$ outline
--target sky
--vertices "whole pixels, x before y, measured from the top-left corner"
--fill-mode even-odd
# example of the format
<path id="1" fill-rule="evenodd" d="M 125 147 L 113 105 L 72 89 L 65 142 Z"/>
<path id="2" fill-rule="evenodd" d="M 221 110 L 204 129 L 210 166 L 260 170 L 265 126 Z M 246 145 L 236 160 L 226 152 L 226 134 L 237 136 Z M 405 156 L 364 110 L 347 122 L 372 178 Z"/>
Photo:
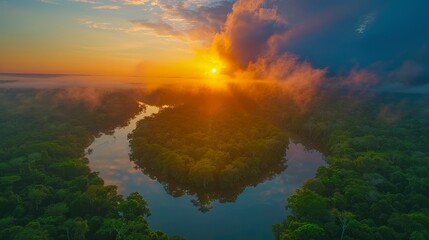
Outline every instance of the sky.
<path id="1" fill-rule="evenodd" d="M 404 1 L 400 0 L 327 0 L 323 1 L 307 0 L 88 0 L 0 0 L 0 72 L 89 74 L 160 77 L 205 77 L 216 67 L 218 74 L 241 79 L 265 79 L 307 84 L 380 85 L 395 87 L 423 86 L 429 84 L 429 23 L 427 16 L 429 1 L 425 0 Z"/>

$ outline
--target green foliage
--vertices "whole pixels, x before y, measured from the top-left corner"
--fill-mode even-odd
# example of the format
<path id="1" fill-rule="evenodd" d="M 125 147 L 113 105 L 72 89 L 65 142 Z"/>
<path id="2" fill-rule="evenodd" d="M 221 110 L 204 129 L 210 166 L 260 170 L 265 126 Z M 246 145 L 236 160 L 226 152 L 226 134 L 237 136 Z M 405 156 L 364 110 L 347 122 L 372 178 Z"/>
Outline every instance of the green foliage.
<path id="1" fill-rule="evenodd" d="M 306 223 L 301 226 L 295 230 L 291 233 L 291 239 L 304 240 L 321 240 L 325 238 L 324 229 L 319 226 L 316 224 L 310 223 Z"/>
<path id="2" fill-rule="evenodd" d="M 129 195 L 126 200 L 121 202 L 118 206 L 119 213 L 121 214 L 124 219 L 128 220 L 132 220 L 137 218 L 140 216 L 150 216 L 150 210 L 148 209 L 146 201 L 144 200 L 142 196 L 135 192 Z"/>
<path id="3" fill-rule="evenodd" d="M 145 219 L 149 214 L 149 210 L 143 198 L 135 192 L 125 200 L 117 194 L 116 187 L 104 185 L 103 180 L 89 169 L 83 152 L 97 133 L 110 131 L 115 127 L 125 125 L 130 117 L 142 110 L 133 91 L 105 92 L 98 97 L 98 104 L 89 104 L 88 99 L 76 99 L 69 90 L 0 90 L 0 239 L 33 240 L 57 239 L 62 240 L 105 239 L 151 239 L 152 234 L 161 234 L 150 229 Z M 167 239 L 176 239 L 163 235 Z M 90 100 L 95 98 L 88 96 Z"/>
<path id="4" fill-rule="evenodd" d="M 327 205 L 328 201 L 323 197 L 311 191 L 305 189 L 303 190 L 298 190 L 296 194 L 292 195 L 289 199 L 286 207 L 291 209 L 293 214 L 298 218 L 309 221 L 313 221 L 317 222 L 319 220 L 323 220 L 328 214 L 328 210 Z"/>
<path id="5" fill-rule="evenodd" d="M 348 96 L 338 93 L 338 95 L 322 96 L 302 115 L 301 122 L 287 123 L 288 129 L 310 137 L 315 137 L 326 145 L 328 166 L 319 168 L 316 178 L 309 181 L 293 195 L 288 198 L 287 207 L 291 209 L 292 214 L 281 224 L 277 224 L 274 232 L 277 239 L 302 239 L 299 229 L 309 223 L 316 224 L 320 229 L 320 239 L 429 239 L 429 137 L 429 112 L 424 110 L 428 101 L 427 96 L 374 96 L 368 101 Z M 401 117 L 394 120 L 385 115 L 385 109 L 392 106 L 402 108 Z M 314 238 L 309 235 L 307 239 Z"/>

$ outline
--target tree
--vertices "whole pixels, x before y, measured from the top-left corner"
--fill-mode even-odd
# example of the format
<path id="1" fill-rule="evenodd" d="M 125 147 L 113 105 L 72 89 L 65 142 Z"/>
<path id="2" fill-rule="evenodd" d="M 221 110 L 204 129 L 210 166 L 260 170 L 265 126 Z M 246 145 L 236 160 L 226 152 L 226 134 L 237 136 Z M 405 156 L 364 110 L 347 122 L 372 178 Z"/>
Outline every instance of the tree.
<path id="1" fill-rule="evenodd" d="M 337 218 L 339 220 L 341 228 L 341 235 L 340 240 L 343 240 L 345 231 L 349 225 L 350 221 L 352 221 L 353 217 L 353 214 L 350 212 L 345 211 L 341 211 L 337 209 L 333 209 L 332 212 Z"/>
<path id="2" fill-rule="evenodd" d="M 279 240 L 282 232 L 283 232 L 283 225 L 278 223 L 272 225 L 272 230 L 274 234 L 276 240 Z"/>
<path id="3" fill-rule="evenodd" d="M 31 222 L 18 232 L 14 238 L 14 240 L 26 240 L 30 239 L 35 240 L 48 240 L 49 238 L 48 233 L 41 226 L 39 222 L 34 221 L 32 222 Z"/>
<path id="4" fill-rule="evenodd" d="M 304 223 L 304 224 L 295 230 L 290 234 L 291 238 L 295 240 L 322 240 L 326 239 L 325 234 L 325 230 L 318 225 L 319 224 L 309 223 Z"/>
<path id="5" fill-rule="evenodd" d="M 150 216 L 150 211 L 147 205 L 147 203 L 139 193 L 135 192 L 134 192 L 129 195 L 125 201 L 120 202 L 119 206 L 118 204 L 118 209 L 123 218 L 127 220 L 131 220 L 135 219 L 140 216 L 141 216 L 145 217 Z"/>
<path id="6" fill-rule="evenodd" d="M 69 240 L 84 240 L 86 239 L 85 234 L 89 231 L 89 227 L 88 226 L 87 221 L 80 218 L 75 218 L 77 219 L 70 219 L 65 222 L 62 228 L 66 230 L 67 238 Z"/>
<path id="7" fill-rule="evenodd" d="M 216 170 L 216 168 L 213 164 L 210 159 L 202 159 L 192 166 L 189 173 L 196 185 L 205 188 L 213 184 L 214 180 L 214 174 Z"/>
<path id="8" fill-rule="evenodd" d="M 288 202 L 286 207 L 292 209 L 293 214 L 299 218 L 310 221 L 316 221 L 328 216 L 327 205 L 327 200 L 323 197 L 310 190 L 297 190 L 296 194 L 288 198 Z"/>
<path id="9" fill-rule="evenodd" d="M 410 239 L 411 240 L 424 240 L 426 239 L 423 233 L 422 233 L 418 231 L 415 231 L 411 234 Z"/>
<path id="10" fill-rule="evenodd" d="M 128 229 L 127 230 L 126 224 L 123 220 L 119 219 L 109 218 L 105 218 L 102 226 L 99 231 L 101 233 L 115 234 L 114 235 L 116 240 L 120 240 L 124 238 Z"/>
<path id="11" fill-rule="evenodd" d="M 39 207 L 43 200 L 47 198 L 50 194 L 49 188 L 43 185 L 32 185 L 28 187 L 27 192 L 28 197 L 33 204 L 34 204 L 36 212 L 38 211 Z"/>

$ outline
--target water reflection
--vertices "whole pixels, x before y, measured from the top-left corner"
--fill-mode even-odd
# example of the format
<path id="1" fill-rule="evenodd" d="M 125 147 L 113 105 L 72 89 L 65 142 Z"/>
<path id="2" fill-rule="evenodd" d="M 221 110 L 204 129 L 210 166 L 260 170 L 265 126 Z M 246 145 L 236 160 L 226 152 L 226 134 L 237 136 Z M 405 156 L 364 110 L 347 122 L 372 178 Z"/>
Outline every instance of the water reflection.
<path id="1" fill-rule="evenodd" d="M 113 134 L 103 134 L 97 138 L 95 140 L 88 148 L 87 153 L 90 148 L 88 157 L 89 161 L 89 165 L 92 170 L 100 173 L 100 175 L 104 180 L 106 185 L 116 185 L 122 193 L 128 194 L 132 192 L 132 190 L 127 190 L 127 188 L 130 184 L 135 186 L 148 181 L 149 178 L 142 174 L 140 170 L 135 165 L 133 162 L 129 161 L 129 151 L 130 153 L 129 143 L 127 137 L 132 130 L 136 128 L 136 122 L 148 116 L 158 113 L 160 109 L 154 106 L 146 106 L 143 112 L 131 120 L 129 124 L 125 127 L 116 129 Z"/>
<path id="2" fill-rule="evenodd" d="M 152 215 L 149 219 L 149 223 L 152 228 L 159 229 L 168 233 L 181 235 L 190 240 L 213 239 L 235 240 L 240 239 L 252 240 L 267 239 L 273 239 L 271 225 L 282 220 L 285 214 L 284 204 L 286 197 L 303 184 L 306 179 L 313 177 L 316 169 L 324 163 L 322 154 L 316 151 L 306 151 L 303 145 L 290 142 L 286 154 L 288 168 L 280 174 L 257 185 L 245 188 L 234 203 L 221 203 L 215 200 L 210 206 L 214 208 L 206 213 L 202 213 L 192 205 L 193 196 L 185 195 L 175 197 L 169 194 L 161 183 L 142 173 L 129 159 L 129 151 L 127 135 L 135 128 L 137 121 L 158 112 L 159 108 L 151 106 L 147 106 L 146 110 L 132 120 L 127 127 L 116 129 L 112 135 L 103 135 L 96 139 L 89 148 L 94 149 L 89 157 L 91 170 L 98 171 L 107 184 L 117 185 L 120 193 L 125 195 L 136 191 L 141 193 L 148 202 Z"/>
<path id="3" fill-rule="evenodd" d="M 195 196 L 192 202 L 201 212 L 208 212 L 212 207 L 213 201 L 228 202 L 234 202 L 239 194 L 248 186 L 254 186 L 284 171 L 286 161 L 284 154 L 288 144 L 288 139 L 282 130 L 253 112 L 253 108 L 246 109 L 242 104 L 236 104 L 235 98 L 218 95 L 215 101 L 206 97 L 171 108 L 165 110 L 156 115 L 140 121 L 130 137 L 131 153 L 131 159 L 142 169 L 145 174 L 162 183 L 169 194 L 178 197 L 186 194 Z"/>

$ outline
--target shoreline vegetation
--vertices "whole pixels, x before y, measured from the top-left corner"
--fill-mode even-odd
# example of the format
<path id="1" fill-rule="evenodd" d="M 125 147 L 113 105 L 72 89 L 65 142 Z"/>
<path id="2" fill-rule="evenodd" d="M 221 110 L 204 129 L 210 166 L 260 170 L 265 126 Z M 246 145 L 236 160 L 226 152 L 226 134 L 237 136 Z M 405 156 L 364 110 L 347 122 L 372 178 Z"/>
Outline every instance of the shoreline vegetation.
<path id="1" fill-rule="evenodd" d="M 315 103 L 299 121 L 286 120 L 289 129 L 309 138 L 317 139 L 328 151 L 325 156 L 328 165 L 319 168 L 315 178 L 310 179 L 293 195 L 288 198 L 286 206 L 291 212 L 282 223 L 274 224 L 273 231 L 277 240 L 302 239 L 313 239 L 317 240 L 332 239 L 414 239 L 429 239 L 429 156 L 429 112 L 426 104 L 429 100 L 427 96 L 407 94 L 379 94 L 368 97 L 362 93 L 334 94 L 330 93 L 330 97 L 324 96 L 315 99 Z"/>
<path id="2" fill-rule="evenodd" d="M 0 238 L 20 240 L 37 239 L 113 239 L 176 240 L 184 238 L 174 236 L 170 237 L 164 233 L 150 229 L 146 220 L 150 213 L 145 201 L 138 193 L 133 193 L 125 198 L 118 194 L 115 186 L 105 186 L 103 181 L 96 172 L 92 172 L 87 165 L 87 160 L 84 156 L 84 150 L 98 133 L 109 133 L 116 127 L 126 125 L 127 121 L 141 110 L 134 91 L 106 91 L 94 98 L 95 91 L 83 96 L 81 89 L 76 92 L 65 90 L 0 90 L 0 134 L 2 138 L 0 145 Z"/>

